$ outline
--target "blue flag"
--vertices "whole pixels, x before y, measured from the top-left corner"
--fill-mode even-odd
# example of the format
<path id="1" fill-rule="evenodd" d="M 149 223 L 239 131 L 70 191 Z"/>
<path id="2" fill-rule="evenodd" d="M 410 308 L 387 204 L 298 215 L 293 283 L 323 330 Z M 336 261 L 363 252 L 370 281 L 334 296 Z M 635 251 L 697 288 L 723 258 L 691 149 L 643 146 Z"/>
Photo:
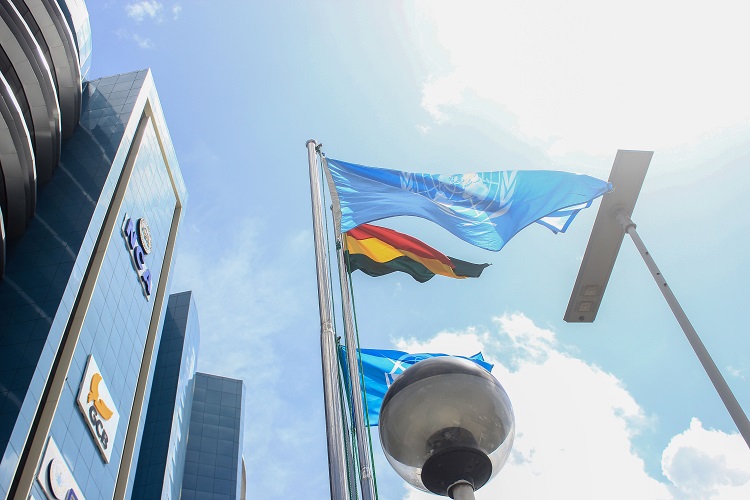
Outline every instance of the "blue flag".
<path id="1" fill-rule="evenodd" d="M 585 175 L 556 171 L 502 171 L 461 174 L 432 174 L 414 173 L 363 166 L 327 158 L 334 208 L 340 210 L 341 231 L 345 232 L 361 224 L 389 217 L 406 215 L 421 217 L 437 223 L 461 239 L 484 249 L 498 251 L 518 232 L 531 223 L 537 222 L 556 232 L 565 232 L 577 213 L 591 204 L 592 200 L 613 189 L 610 183 Z"/>
<path id="2" fill-rule="evenodd" d="M 434 357 L 449 356 L 445 354 L 422 353 L 414 354 L 394 350 L 361 349 L 362 367 L 362 373 L 365 386 L 362 391 L 366 394 L 366 425 L 377 426 L 382 402 L 386 392 L 395 379 L 410 366 L 422 360 Z M 470 357 L 456 356 L 473 361 L 488 371 L 492 371 L 493 365 L 485 361 L 481 352 Z M 345 347 L 340 345 L 339 350 L 340 359 L 346 374 L 347 391 L 349 380 Z"/>

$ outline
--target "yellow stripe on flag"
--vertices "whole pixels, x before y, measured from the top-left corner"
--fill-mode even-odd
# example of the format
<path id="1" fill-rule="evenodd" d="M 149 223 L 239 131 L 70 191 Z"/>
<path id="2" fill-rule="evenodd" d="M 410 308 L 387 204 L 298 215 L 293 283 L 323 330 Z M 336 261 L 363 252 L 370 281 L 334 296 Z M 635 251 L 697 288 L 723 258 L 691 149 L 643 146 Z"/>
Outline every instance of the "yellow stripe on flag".
<path id="1" fill-rule="evenodd" d="M 370 238 L 359 240 L 347 235 L 346 239 L 347 249 L 351 254 L 361 254 L 366 256 L 376 262 L 385 263 L 400 257 L 405 256 L 413 260 L 422 264 L 433 273 L 455 278 L 463 279 L 463 276 L 457 276 L 451 267 L 435 259 L 424 258 L 410 252 L 399 250 L 392 246 L 376 238 Z"/>

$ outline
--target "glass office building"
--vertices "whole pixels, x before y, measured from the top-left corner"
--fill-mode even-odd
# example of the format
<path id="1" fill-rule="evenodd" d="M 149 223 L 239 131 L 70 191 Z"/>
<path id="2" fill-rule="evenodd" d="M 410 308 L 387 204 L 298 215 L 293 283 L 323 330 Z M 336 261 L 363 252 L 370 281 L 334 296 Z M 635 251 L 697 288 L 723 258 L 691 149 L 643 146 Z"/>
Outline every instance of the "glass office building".
<path id="1" fill-rule="evenodd" d="M 245 488 L 243 483 L 244 467 L 242 453 L 245 387 L 242 381 L 203 373 L 197 373 L 191 414 L 181 498 L 185 500 L 244 500 Z"/>
<path id="2" fill-rule="evenodd" d="M 153 383 L 162 334 L 168 326 L 165 369 L 175 370 L 176 357 L 170 357 L 172 347 L 181 344 L 178 373 L 156 382 L 154 414 L 169 422 L 165 476 L 176 485 L 189 453 L 186 407 L 191 410 L 198 328 L 190 293 L 175 296 L 176 315 L 166 320 L 177 238 L 187 194 L 150 70 L 143 70 L 85 82 L 91 55 L 90 26 L 83 0 L 0 0 L 0 498 L 36 499 L 75 498 L 139 498 L 133 492 Z M 156 404 L 173 391 L 172 415 L 159 412 L 171 403 Z M 162 498 L 175 498 L 175 488 L 163 491 Z M 174 341 L 175 329 L 182 331 L 183 341 Z M 148 446 L 150 456 L 164 444 Z"/>
<path id="3" fill-rule="evenodd" d="M 7 245 L 5 278 L 0 283 L 2 334 L 0 338 L 0 383 L 4 387 L 0 441 L 3 453 L 0 468 L 0 493 L 17 493 L 39 487 L 29 466 L 38 463 L 49 439 L 57 444 L 84 496 L 92 498 L 126 496 L 136 468 L 131 467 L 142 426 L 169 289 L 169 276 L 174 263 L 175 236 L 181 221 L 186 192 L 166 128 L 150 71 L 141 71 L 87 82 L 83 96 L 83 108 L 79 127 L 62 149 L 61 161 L 50 181 L 40 186 L 35 213 L 22 236 Z M 102 435 L 102 418 L 93 417 L 78 395 L 92 389 L 84 386 L 84 372 L 94 359 L 102 393 L 105 386 L 110 399 L 101 403 L 119 416 L 118 425 Z"/>
<path id="4" fill-rule="evenodd" d="M 199 324 L 192 293 L 188 291 L 171 295 L 168 303 L 155 370 L 135 479 L 132 498 L 142 499 L 179 498 L 187 449 L 187 440 L 195 389 L 196 363 L 199 344 Z"/>
<path id="5" fill-rule="evenodd" d="M 198 320 L 191 291 L 170 295 L 157 361 L 134 484 L 132 498 L 148 500 L 181 498 L 185 500 L 244 500 L 245 490 L 244 478 L 245 474 L 242 454 L 244 411 L 244 383 L 240 380 L 195 372 L 195 361 L 198 348 Z"/>

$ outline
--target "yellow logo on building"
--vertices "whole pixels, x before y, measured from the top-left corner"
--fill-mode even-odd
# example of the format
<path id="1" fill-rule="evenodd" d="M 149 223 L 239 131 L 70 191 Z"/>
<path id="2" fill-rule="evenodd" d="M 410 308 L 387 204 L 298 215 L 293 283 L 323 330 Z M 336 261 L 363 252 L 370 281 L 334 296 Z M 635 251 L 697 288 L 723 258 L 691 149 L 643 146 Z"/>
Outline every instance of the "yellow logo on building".
<path id="1" fill-rule="evenodd" d="M 103 378 L 102 373 L 92 355 L 90 354 L 86 367 L 77 399 L 78 406 L 87 424 L 105 462 L 109 462 L 113 447 L 114 439 L 116 435 L 119 416 L 112 397 Z"/>
<path id="2" fill-rule="evenodd" d="M 106 403 L 99 397 L 99 385 L 102 380 L 101 374 L 97 372 L 92 377 L 90 386 L 90 390 L 87 397 L 87 402 L 92 402 L 101 417 L 105 420 L 110 420 L 113 414 L 113 411 L 107 407 Z"/>

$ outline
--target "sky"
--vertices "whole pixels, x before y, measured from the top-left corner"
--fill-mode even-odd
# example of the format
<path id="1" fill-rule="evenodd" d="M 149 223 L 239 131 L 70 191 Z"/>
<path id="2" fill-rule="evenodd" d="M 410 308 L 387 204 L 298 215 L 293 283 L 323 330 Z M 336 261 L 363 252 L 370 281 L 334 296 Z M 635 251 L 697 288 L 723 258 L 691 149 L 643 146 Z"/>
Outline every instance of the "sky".
<path id="1" fill-rule="evenodd" d="M 655 152 L 633 215 L 639 233 L 744 410 L 750 412 L 750 344 L 746 316 L 749 292 L 750 200 L 750 70 L 746 63 L 750 34 L 745 25 L 750 9 L 742 1 L 702 3 L 633 0 L 627 3 L 530 1 L 479 2 L 407 1 L 216 1 L 89 0 L 93 43 L 91 79 L 151 67 L 189 195 L 171 291 L 194 290 L 202 330 L 198 370 L 244 379 L 247 391 L 244 453 L 247 465 L 249 498 L 325 498 L 329 496 L 316 285 L 306 141 L 315 138 L 329 157 L 367 165 L 418 172 L 445 173 L 519 169 L 557 169 L 607 178 L 617 149 L 651 150 Z M 569 325 L 562 320 L 599 204 L 579 215 L 567 233 L 555 235 L 540 226 L 524 229 L 498 254 L 473 247 L 428 221 L 404 217 L 380 221 L 461 260 L 492 263 L 479 279 L 453 280 L 439 276 L 421 285 L 402 273 L 373 279 L 360 273 L 352 276 L 361 346 L 466 355 L 482 351 L 514 405 L 517 435 L 509 462 L 476 498 L 677 499 L 750 498 L 750 454 L 631 241 L 624 241 L 595 323 Z M 374 433 L 375 465 L 380 499 L 435 498 L 407 487 L 386 462 Z"/>

